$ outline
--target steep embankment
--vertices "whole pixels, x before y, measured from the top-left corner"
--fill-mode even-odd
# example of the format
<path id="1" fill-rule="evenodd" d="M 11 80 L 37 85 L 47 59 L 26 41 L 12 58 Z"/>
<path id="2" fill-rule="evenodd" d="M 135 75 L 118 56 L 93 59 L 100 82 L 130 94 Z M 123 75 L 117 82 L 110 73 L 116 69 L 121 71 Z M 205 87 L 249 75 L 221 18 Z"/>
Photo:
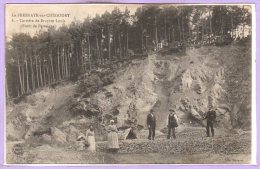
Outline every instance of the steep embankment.
<path id="1" fill-rule="evenodd" d="M 251 80 L 251 52 L 245 47 L 230 45 L 231 46 L 217 47 L 210 46 L 197 49 L 189 49 L 186 54 L 183 56 L 173 54 L 164 56 L 157 54 L 153 54 L 144 60 L 133 60 L 130 65 L 121 69 L 116 73 L 114 83 L 106 87 L 90 98 L 90 102 L 102 108 L 102 111 L 108 113 L 116 110 L 118 114 L 112 114 L 110 118 L 116 118 L 119 126 L 125 126 L 127 121 L 135 121 L 140 125 L 145 126 L 145 118 L 150 109 L 154 108 L 157 116 L 159 129 L 166 127 L 166 120 L 169 108 L 176 108 L 178 117 L 180 118 L 181 123 L 188 123 L 197 126 L 205 125 L 200 119 L 204 116 L 210 104 L 214 106 L 217 112 L 217 123 L 219 127 L 224 127 L 228 129 L 235 128 L 240 128 L 247 129 L 251 127 L 250 118 L 251 111 L 250 102 Z M 107 97 L 106 92 L 111 94 Z"/>
<path id="2" fill-rule="evenodd" d="M 54 125 L 60 121 L 67 120 L 68 116 L 65 115 L 66 110 L 68 105 L 71 101 L 75 92 L 76 85 L 69 83 L 64 84 L 66 85 L 60 85 L 55 88 L 45 88 L 40 91 L 20 99 L 18 103 L 15 103 L 18 101 L 7 102 L 6 111 L 6 120 L 7 140 L 15 141 L 30 137 L 32 131 L 40 130 L 49 126 L 45 123 L 52 120 L 56 121 Z"/>
<path id="3" fill-rule="evenodd" d="M 217 110 L 218 117 L 217 119 L 219 127 L 224 127 L 228 129 L 235 128 L 249 129 L 251 125 L 251 54 L 249 49 L 245 47 L 233 45 L 221 47 L 208 46 L 197 49 L 188 49 L 185 55 L 178 55 L 174 54 L 168 55 L 152 54 L 143 59 L 137 59 L 120 63 L 111 68 L 106 68 L 98 70 L 90 75 L 88 74 L 83 75 L 75 85 L 69 84 L 58 86 L 54 89 L 50 88 L 25 97 L 21 102 L 16 104 L 12 103 L 7 103 L 7 140 L 18 140 L 28 137 L 36 131 L 40 130 L 40 133 L 48 133 L 48 128 L 57 127 L 68 133 L 75 131 L 79 134 L 84 132 L 87 125 L 93 122 L 98 130 L 97 136 L 100 140 L 104 140 L 104 132 L 103 125 L 106 125 L 112 117 L 116 120 L 119 127 L 126 128 L 134 125 L 138 127 L 138 130 L 142 129 L 145 125 L 146 116 L 151 108 L 155 109 L 158 122 L 158 129 L 160 130 L 166 127 L 166 121 L 169 108 L 176 108 L 181 124 L 196 126 L 201 126 L 205 125 L 200 119 L 207 110 L 210 104 L 214 105 Z"/>

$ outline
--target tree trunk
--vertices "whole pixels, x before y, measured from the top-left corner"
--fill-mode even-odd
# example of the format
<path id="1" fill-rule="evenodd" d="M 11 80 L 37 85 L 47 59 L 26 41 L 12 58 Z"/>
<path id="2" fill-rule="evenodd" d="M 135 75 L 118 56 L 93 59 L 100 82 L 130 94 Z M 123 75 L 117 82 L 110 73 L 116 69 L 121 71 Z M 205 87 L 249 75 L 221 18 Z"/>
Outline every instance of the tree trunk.
<path id="1" fill-rule="evenodd" d="M 109 29 L 108 32 L 108 54 L 109 62 L 111 62 L 111 50 L 110 37 L 111 39 L 110 34 L 110 27 L 107 29 Z"/>
<path id="2" fill-rule="evenodd" d="M 196 37 L 197 35 L 196 39 L 198 43 L 199 40 L 199 26 L 197 26 Z"/>
<path id="3" fill-rule="evenodd" d="M 61 79 L 63 79 L 64 75 L 63 62 L 63 46 L 60 53 L 60 67 L 61 75 Z"/>
<path id="4" fill-rule="evenodd" d="M 76 62 L 78 68 L 79 66 L 79 61 L 78 50 L 76 48 Z"/>
<path id="5" fill-rule="evenodd" d="M 68 48 L 65 53 L 65 75 L 66 79 L 68 76 L 68 55 L 69 57 L 68 52 Z"/>
<path id="6" fill-rule="evenodd" d="M 120 61 L 122 59 L 122 55 L 121 44 L 121 33 L 119 31 L 119 51 Z"/>
<path id="7" fill-rule="evenodd" d="M 17 85 L 16 86 L 17 94 L 18 98 L 20 95 L 19 85 Z M 19 84 L 19 77 L 17 76 L 16 80 L 17 84 Z"/>
<path id="8" fill-rule="evenodd" d="M 18 57 L 18 69 L 19 77 L 20 85 L 20 89 L 21 93 L 20 91 L 21 95 L 24 94 L 24 89 L 22 80 L 21 69 L 19 55 Z"/>
<path id="9" fill-rule="evenodd" d="M 210 9 L 209 11 L 209 15 L 210 19 L 209 17 L 210 25 L 210 32 L 209 43 L 211 43 L 211 37 L 213 32 L 212 31 L 212 18 L 210 10 L 212 9 Z"/>
<path id="10" fill-rule="evenodd" d="M 103 57 L 103 50 L 102 39 L 101 37 L 100 46 L 100 56 L 101 64 L 103 65 L 104 64 Z"/>
<path id="11" fill-rule="evenodd" d="M 49 57 L 51 64 L 51 69 L 52 79 L 53 83 L 55 80 L 54 71 L 53 64 L 52 55 L 52 50 L 49 56 Z"/>
<path id="12" fill-rule="evenodd" d="M 164 39 L 167 40 L 167 33 L 166 20 L 166 14 L 165 12 L 164 19 Z"/>
<path id="13" fill-rule="evenodd" d="M 27 93 L 25 91 L 25 74 L 24 69 L 24 65 L 23 62 L 21 66 L 22 74 L 22 79 L 23 89 L 23 93 Z"/>
<path id="14" fill-rule="evenodd" d="M 181 36 L 182 38 L 181 31 L 180 20 L 178 16 L 178 22 L 179 36 L 179 41 L 182 41 Z"/>
<path id="15" fill-rule="evenodd" d="M 42 62 L 40 58 L 39 61 L 39 70 L 40 78 L 40 82 L 41 86 L 45 85 L 43 83 L 42 68 Z"/>
<path id="16" fill-rule="evenodd" d="M 63 44 L 63 51 L 62 49 L 63 52 L 62 53 L 63 57 L 62 55 L 63 61 L 62 60 L 63 73 L 63 77 L 64 79 L 66 75 L 65 64 L 65 49 Z M 82 56 L 83 58 L 83 55 Z"/>
<path id="17" fill-rule="evenodd" d="M 30 57 L 30 64 L 31 74 L 31 78 L 32 90 L 35 90 L 35 80 L 34 73 L 33 64 L 32 57 Z"/>
<path id="18" fill-rule="evenodd" d="M 233 40 L 233 15 L 231 10 L 231 36 Z"/>
<path id="19" fill-rule="evenodd" d="M 127 29 L 126 38 L 126 56 L 128 56 L 129 46 L 128 39 L 129 41 L 128 36 L 128 31 Z"/>
<path id="20" fill-rule="evenodd" d="M 182 29 L 182 40 L 185 41 L 185 36 L 184 27 L 183 18 L 183 14 L 181 17 L 181 21 L 182 25 L 181 23 Z"/>
<path id="21" fill-rule="evenodd" d="M 71 62 L 72 52 L 72 48 L 70 45 L 70 49 L 68 57 L 68 75 L 70 78 L 71 74 Z"/>
<path id="22" fill-rule="evenodd" d="M 158 49 L 158 38 L 157 25 L 157 16 L 155 16 L 155 41 L 156 49 Z"/>
<path id="23" fill-rule="evenodd" d="M 90 46 L 90 39 L 88 35 L 88 56 L 89 56 L 89 70 L 91 72 L 92 69 L 92 63 L 91 63 L 91 50 L 90 47 L 92 47 Z M 109 55 L 109 61 L 111 59 Z M 109 48 L 110 48 L 110 45 L 109 45 Z M 110 43 L 110 42 L 109 42 Z M 109 49 L 110 50 L 110 49 Z M 110 51 L 109 52 L 110 52 Z"/>
<path id="24" fill-rule="evenodd" d="M 25 48 L 25 61 L 26 75 L 26 92 L 28 93 L 30 91 L 29 82 L 29 78 L 28 65 L 27 56 L 27 52 Z"/>
<path id="25" fill-rule="evenodd" d="M 46 75 L 46 69 L 45 60 L 43 58 L 43 83 L 45 87 L 46 85 L 46 80 L 47 82 Z"/>
<path id="26" fill-rule="evenodd" d="M 99 66 L 100 63 L 100 51 L 98 41 L 97 36 L 95 36 L 96 45 L 97 53 L 97 62 Z"/>
<path id="27" fill-rule="evenodd" d="M 59 59 L 60 55 L 59 52 L 60 54 L 59 49 L 59 48 L 58 46 L 57 59 L 58 67 L 57 68 L 58 80 L 61 80 L 60 67 L 60 57 Z M 77 66 L 78 66 L 78 65 L 77 64 Z"/>
<path id="28" fill-rule="evenodd" d="M 202 23 L 202 38 L 201 36 L 202 43 L 203 45 L 204 38 L 203 40 L 204 34 L 204 25 Z"/>
<path id="29" fill-rule="evenodd" d="M 147 38 L 149 37 L 145 36 L 145 48 L 146 50 L 145 51 L 147 52 L 148 45 L 148 41 Z"/>
<path id="30" fill-rule="evenodd" d="M 49 69 L 49 65 L 48 62 L 45 66 L 46 70 L 46 85 L 49 85 L 50 83 L 50 78 L 49 74 L 50 76 Z"/>
<path id="31" fill-rule="evenodd" d="M 242 33 L 243 39 L 245 36 L 245 28 L 244 30 L 245 26 L 245 22 L 244 24 L 245 17 L 244 4 L 242 8 L 243 13 L 243 17 L 242 26 L 242 31 L 243 35 Z"/>
<path id="32" fill-rule="evenodd" d="M 85 66 L 85 54 L 84 56 L 85 52 L 84 46 L 84 42 L 85 41 L 81 40 L 81 62 L 83 66 L 84 64 Z M 86 71 L 86 67 L 84 66 L 83 69 L 85 71 Z M 85 39 L 85 38 L 84 37 L 84 39 Z"/>
<path id="33" fill-rule="evenodd" d="M 172 42 L 171 41 L 171 28 L 169 26 L 168 31 L 168 43 Z"/>
<path id="34" fill-rule="evenodd" d="M 125 37 L 122 38 L 123 43 L 122 44 L 122 48 L 123 58 L 125 58 L 126 54 L 125 56 L 126 52 L 126 48 Z"/>
<path id="35" fill-rule="evenodd" d="M 189 26 L 188 30 L 189 32 L 189 38 L 193 37 L 192 36 L 191 30 Z"/>
<path id="36" fill-rule="evenodd" d="M 172 25 L 172 37 L 171 35 L 172 39 L 171 40 L 172 42 L 175 41 L 175 31 Z"/>
<path id="37" fill-rule="evenodd" d="M 221 42 L 223 42 L 223 16 L 221 14 Z"/>
<path id="38" fill-rule="evenodd" d="M 143 24 L 141 22 L 141 48 L 142 54 L 144 52 L 143 43 Z M 120 57 L 121 57 L 121 56 L 120 55 Z"/>
<path id="39" fill-rule="evenodd" d="M 51 67 L 49 62 L 51 61 L 48 61 L 47 72 L 48 80 L 48 84 L 49 86 L 52 82 L 51 73 Z"/>
<path id="40" fill-rule="evenodd" d="M 39 68 L 38 63 L 38 56 L 36 56 L 36 69 L 37 81 L 37 85 L 38 89 L 40 85 L 39 75 L 38 66 Z"/>

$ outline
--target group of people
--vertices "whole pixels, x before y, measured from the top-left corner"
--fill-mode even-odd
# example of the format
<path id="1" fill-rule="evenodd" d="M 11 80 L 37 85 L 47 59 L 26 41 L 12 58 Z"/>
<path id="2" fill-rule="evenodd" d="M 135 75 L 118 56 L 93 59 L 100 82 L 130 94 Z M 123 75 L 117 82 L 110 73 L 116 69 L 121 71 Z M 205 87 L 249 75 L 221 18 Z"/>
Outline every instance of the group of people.
<path id="1" fill-rule="evenodd" d="M 114 120 L 110 120 L 110 124 L 106 127 L 106 131 L 108 132 L 107 139 L 107 147 L 109 152 L 115 152 L 119 149 L 118 132 L 117 127 L 115 124 Z M 86 146 L 87 148 L 87 150 L 91 152 L 95 152 L 96 150 L 95 136 L 94 129 L 93 125 L 90 125 L 88 130 L 86 131 L 86 135 L 84 136 L 79 136 L 77 140 L 80 142 L 80 149 L 78 150 L 83 150 Z"/>
<path id="2" fill-rule="evenodd" d="M 172 139 L 176 139 L 175 128 L 178 127 L 178 118 L 174 109 L 169 109 L 169 114 L 167 119 L 167 123 L 168 131 L 167 139 L 174 138 Z M 213 125 L 216 119 L 216 113 L 212 106 L 211 108 L 210 106 L 209 110 L 204 118 L 200 119 L 203 120 L 207 119 L 206 131 L 207 137 L 210 137 L 210 131 L 213 138 L 214 134 L 214 125 Z M 147 116 L 147 126 L 149 130 L 148 140 L 154 140 L 155 136 L 156 122 L 156 116 L 154 115 L 154 111 L 152 108 Z"/>
<path id="3" fill-rule="evenodd" d="M 119 148 L 118 134 L 118 130 L 114 120 L 110 120 L 110 124 L 106 127 L 106 131 L 108 132 L 107 139 L 107 147 L 109 152 L 116 152 Z M 78 137 L 78 141 L 80 141 L 81 145 L 81 150 L 83 150 L 86 146 L 88 151 L 95 152 L 96 150 L 95 135 L 94 130 L 94 128 L 91 124 L 86 132 L 86 136 L 80 136 Z M 169 109 L 169 114 L 167 119 L 167 123 L 168 131 L 167 139 L 171 138 L 176 139 L 175 128 L 178 127 L 178 119 L 176 115 L 176 113 L 174 109 Z M 210 131 L 213 138 L 214 134 L 214 125 L 213 125 L 216 118 L 216 112 L 210 106 L 210 108 L 206 115 L 202 120 L 207 119 L 206 131 L 207 137 L 210 137 Z M 156 117 L 152 108 L 147 116 L 147 126 L 149 130 L 149 133 L 148 138 L 150 140 L 155 140 L 156 120 L 157 122 Z"/>
<path id="4" fill-rule="evenodd" d="M 167 125 L 168 129 L 168 133 L 167 138 L 169 139 L 171 138 L 171 134 L 172 132 L 172 136 L 175 140 L 176 137 L 175 132 L 175 128 L 178 127 L 178 119 L 177 117 L 174 109 L 170 109 L 169 112 Z M 155 136 L 156 122 L 157 121 L 155 115 L 154 116 L 154 111 L 155 110 L 151 109 L 149 114 L 147 116 L 147 126 L 149 130 L 148 140 L 154 140 Z"/>

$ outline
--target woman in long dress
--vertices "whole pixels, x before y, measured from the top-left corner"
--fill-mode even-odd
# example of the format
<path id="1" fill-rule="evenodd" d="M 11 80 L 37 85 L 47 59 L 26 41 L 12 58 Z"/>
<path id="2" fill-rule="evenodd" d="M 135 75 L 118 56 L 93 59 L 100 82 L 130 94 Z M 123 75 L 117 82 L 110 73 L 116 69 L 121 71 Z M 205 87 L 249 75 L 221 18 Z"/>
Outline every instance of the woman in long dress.
<path id="1" fill-rule="evenodd" d="M 86 139 L 88 143 L 89 146 L 88 146 L 87 150 L 93 152 L 97 151 L 96 150 L 95 136 L 94 129 L 92 125 L 91 124 L 89 128 L 86 132 Z"/>
<path id="2" fill-rule="evenodd" d="M 107 144 L 108 151 L 112 152 L 116 152 L 119 148 L 118 135 L 118 131 L 116 126 L 114 122 L 114 120 L 110 120 L 110 124 L 107 128 L 108 134 L 108 146 Z"/>

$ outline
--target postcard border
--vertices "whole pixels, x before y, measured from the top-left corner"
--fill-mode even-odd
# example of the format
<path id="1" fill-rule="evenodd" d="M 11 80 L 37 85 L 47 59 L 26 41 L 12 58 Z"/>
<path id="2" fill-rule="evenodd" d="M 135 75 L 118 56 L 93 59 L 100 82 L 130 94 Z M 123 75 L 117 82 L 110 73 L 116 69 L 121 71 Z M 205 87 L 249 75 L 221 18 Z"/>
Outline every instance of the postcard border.
<path id="1" fill-rule="evenodd" d="M 90 166 L 81 165 L 85 167 L 100 168 L 108 168 L 106 167 L 114 168 L 119 167 L 126 168 L 130 167 L 135 169 L 146 168 L 154 168 L 159 167 L 165 169 L 175 167 L 185 169 L 192 167 L 193 169 L 206 168 L 217 168 L 219 167 L 236 169 L 237 168 L 257 168 L 259 167 L 258 163 L 260 162 L 260 136 L 257 132 L 260 127 L 260 122 L 257 122 L 257 119 L 260 119 L 260 114 L 258 113 L 260 109 L 260 101 L 259 94 L 260 86 L 256 85 L 260 83 L 260 70 L 259 66 L 260 62 L 257 58 L 260 52 L 260 49 L 255 47 L 260 44 L 260 18 L 260 1 L 254 0 L 239 0 L 241 1 L 233 0 L 207 0 L 209 1 L 203 0 L 152 0 L 101 0 L 95 1 L 73 0 L 65 0 L 61 1 L 57 0 L 2 0 L 0 3 L 1 4 L 0 9 L 0 90 L 0 107 L 1 111 L 0 118 L 0 168 L 18 168 L 22 167 L 27 169 L 36 167 L 45 168 L 56 168 L 65 169 L 67 166 L 53 165 L 36 166 L 22 165 L 4 165 L 4 146 L 5 138 L 4 127 L 5 119 L 4 121 L 5 101 L 5 94 L 4 90 L 5 82 L 5 40 L 4 9 L 4 5 L 8 3 L 13 3 L 17 4 L 24 3 L 34 3 L 38 4 L 47 3 L 70 3 L 75 3 L 79 4 L 84 3 L 144 3 L 186 3 L 198 4 L 202 3 L 211 4 L 221 3 L 228 4 L 236 3 L 241 4 L 255 4 L 255 27 L 253 26 L 256 30 L 251 32 L 255 32 L 255 36 L 252 36 L 256 43 L 252 47 L 252 51 L 255 52 L 255 64 L 253 64 L 252 69 L 253 70 L 255 69 L 256 74 L 252 77 L 255 78 L 255 83 L 252 88 L 257 90 L 253 91 L 252 98 L 256 96 L 256 102 L 252 102 L 252 107 L 256 107 L 256 125 L 256 148 L 257 153 L 256 156 L 256 164 L 251 165 L 180 165 L 176 164 L 172 165 L 165 165 L 161 164 L 157 165 L 108 165 L 88 165 Z M 70 168 L 74 168 L 79 167 L 79 165 L 69 165 Z"/>

